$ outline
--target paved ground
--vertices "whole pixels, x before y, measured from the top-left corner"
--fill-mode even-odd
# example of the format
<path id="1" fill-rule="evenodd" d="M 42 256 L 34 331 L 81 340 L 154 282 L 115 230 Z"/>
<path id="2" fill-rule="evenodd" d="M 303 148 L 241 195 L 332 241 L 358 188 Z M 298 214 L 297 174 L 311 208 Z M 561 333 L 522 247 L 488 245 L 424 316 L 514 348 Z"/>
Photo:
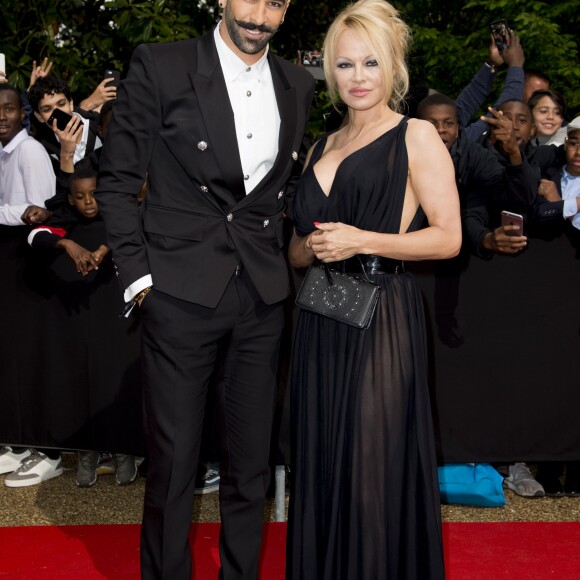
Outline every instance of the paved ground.
<path id="1" fill-rule="evenodd" d="M 65 455 L 64 462 L 68 469 L 64 475 L 39 485 L 26 488 L 8 488 L 3 485 L 4 476 L 0 476 L 0 526 L 58 525 L 77 524 L 140 523 L 145 479 L 140 477 L 132 486 L 118 487 L 112 475 L 102 475 L 91 489 L 76 488 L 74 475 L 75 455 Z M 443 506 L 443 520 L 449 521 L 580 521 L 580 498 L 542 499 L 523 499 L 506 490 L 507 505 L 501 508 L 477 508 L 454 506 Z M 196 497 L 192 519 L 199 522 L 219 522 L 218 493 Z M 269 499 L 266 506 L 265 520 L 272 521 L 274 512 L 273 501 Z"/>

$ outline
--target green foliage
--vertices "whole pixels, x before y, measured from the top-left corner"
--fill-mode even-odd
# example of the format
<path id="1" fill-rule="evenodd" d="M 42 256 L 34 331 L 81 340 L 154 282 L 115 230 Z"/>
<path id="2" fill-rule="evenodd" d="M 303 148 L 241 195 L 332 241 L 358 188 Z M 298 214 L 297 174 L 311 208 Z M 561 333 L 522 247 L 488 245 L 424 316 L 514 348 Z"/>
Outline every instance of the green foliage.
<path id="1" fill-rule="evenodd" d="M 2 0 L 3 26 L 1 32 L 0 50 L 6 54 L 9 82 L 21 88 L 27 87 L 33 59 L 39 63 L 45 56 L 54 61 L 54 72 L 66 80 L 78 100 L 88 96 L 102 79 L 105 68 L 115 68 L 125 72 L 135 46 L 144 42 L 166 42 L 195 36 L 210 28 L 215 19 L 213 6 L 200 6 L 188 0 L 57 0 L 31 0 L 27 2 L 16 0 Z"/>
<path id="2" fill-rule="evenodd" d="M 438 2 L 427 0 L 395 2 L 413 29 L 414 41 L 410 62 L 412 78 L 421 80 L 452 97 L 456 97 L 486 59 L 489 42 L 489 23 L 500 18 L 506 18 L 520 38 L 526 57 L 525 68 L 537 70 L 547 74 L 552 82 L 552 87 L 563 93 L 570 110 L 569 118 L 580 113 L 580 66 L 578 62 L 580 17 L 580 0 L 545 2 L 534 0 L 472 0 L 468 2 Z M 490 96 L 489 103 L 493 102 L 500 92 L 503 78 L 501 73 L 496 81 L 495 94 Z"/>

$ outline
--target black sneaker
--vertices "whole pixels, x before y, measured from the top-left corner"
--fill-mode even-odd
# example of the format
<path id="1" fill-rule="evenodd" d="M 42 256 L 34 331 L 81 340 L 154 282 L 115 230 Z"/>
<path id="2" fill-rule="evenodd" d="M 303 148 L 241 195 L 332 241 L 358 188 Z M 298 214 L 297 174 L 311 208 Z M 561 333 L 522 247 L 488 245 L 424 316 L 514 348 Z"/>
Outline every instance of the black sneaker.
<path id="1" fill-rule="evenodd" d="M 116 480 L 118 485 L 128 485 L 134 482 L 138 474 L 138 472 L 135 457 L 131 455 L 121 454 L 114 454 L 113 458 L 116 472 Z"/>
<path id="2" fill-rule="evenodd" d="M 219 490 L 220 477 L 219 468 L 219 463 L 208 463 L 206 472 L 200 485 L 194 489 L 194 495 L 203 495 L 215 492 Z"/>
<path id="3" fill-rule="evenodd" d="M 78 453 L 78 463 L 76 477 L 76 483 L 78 487 L 87 488 L 95 484 L 97 480 L 97 474 L 96 470 L 99 459 L 99 453 L 92 451 L 82 451 Z"/>

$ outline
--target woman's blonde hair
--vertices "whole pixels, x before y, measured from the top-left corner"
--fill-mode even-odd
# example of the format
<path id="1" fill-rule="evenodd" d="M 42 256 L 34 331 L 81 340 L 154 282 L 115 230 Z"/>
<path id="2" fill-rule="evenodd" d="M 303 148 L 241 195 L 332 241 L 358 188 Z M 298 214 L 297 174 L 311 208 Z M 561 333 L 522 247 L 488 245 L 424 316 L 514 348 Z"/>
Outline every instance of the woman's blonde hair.
<path id="1" fill-rule="evenodd" d="M 406 53 L 411 40 L 411 32 L 408 26 L 400 19 L 398 11 L 390 4 L 383 0 L 360 0 L 341 11 L 328 30 L 323 46 L 324 64 L 324 71 L 331 100 L 335 104 L 338 99 L 338 89 L 334 74 L 336 45 L 341 34 L 348 29 L 358 33 L 372 52 L 384 76 L 388 106 L 397 111 L 409 88 L 409 75 L 406 63 Z"/>

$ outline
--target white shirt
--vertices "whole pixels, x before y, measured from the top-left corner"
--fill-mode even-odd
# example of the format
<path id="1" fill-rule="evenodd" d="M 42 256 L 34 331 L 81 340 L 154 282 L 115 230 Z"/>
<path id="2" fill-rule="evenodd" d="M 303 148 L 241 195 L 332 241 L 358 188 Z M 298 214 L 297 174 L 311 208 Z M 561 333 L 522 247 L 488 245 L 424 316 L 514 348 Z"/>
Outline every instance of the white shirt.
<path id="1" fill-rule="evenodd" d="M 267 59 L 268 47 L 260 60 L 251 66 L 244 63 L 226 44 L 219 33 L 220 23 L 214 31 L 214 38 L 230 101 L 233 111 L 238 145 L 244 177 L 246 194 L 250 193 L 272 168 L 278 153 L 278 142 L 280 126 L 280 118 L 269 64 Z"/>
<path id="2" fill-rule="evenodd" d="M 226 45 L 219 32 L 220 22 L 214 31 L 214 38 L 230 101 L 233 111 L 238 146 L 244 178 L 245 191 L 248 195 L 273 167 L 278 153 L 278 144 L 280 125 L 280 118 L 270 68 L 267 60 L 268 48 L 258 62 L 250 66 L 246 64 Z M 142 290 L 154 284 L 151 275 L 147 274 L 134 282 L 125 290 L 124 299 L 128 302 Z"/>
<path id="3" fill-rule="evenodd" d="M 563 216 L 565 218 L 572 218 L 572 223 L 575 228 L 580 229 L 580 213 L 578 213 L 577 208 L 576 198 L 580 196 L 580 176 L 573 176 L 564 169 L 562 171 L 561 185 L 562 197 L 564 201 Z"/>
<path id="4" fill-rule="evenodd" d="M 0 143 L 0 224 L 9 226 L 24 225 L 21 217 L 28 206 L 33 205 L 44 207 L 44 202 L 55 195 L 56 185 L 56 180 L 50 159 L 44 147 L 32 137 L 23 128 L 4 148 Z"/>

